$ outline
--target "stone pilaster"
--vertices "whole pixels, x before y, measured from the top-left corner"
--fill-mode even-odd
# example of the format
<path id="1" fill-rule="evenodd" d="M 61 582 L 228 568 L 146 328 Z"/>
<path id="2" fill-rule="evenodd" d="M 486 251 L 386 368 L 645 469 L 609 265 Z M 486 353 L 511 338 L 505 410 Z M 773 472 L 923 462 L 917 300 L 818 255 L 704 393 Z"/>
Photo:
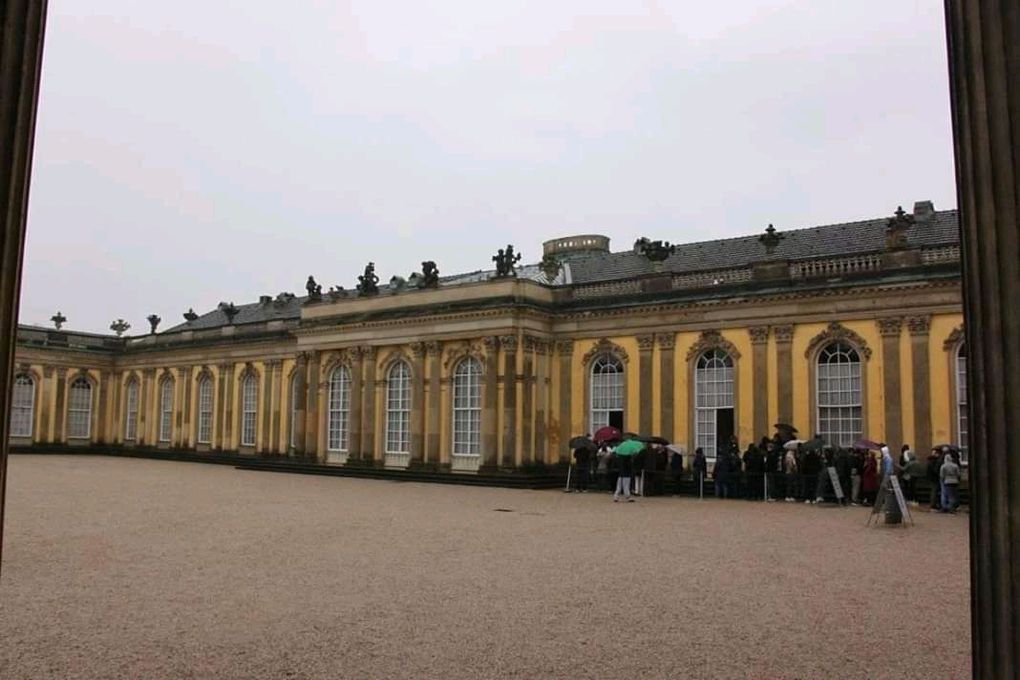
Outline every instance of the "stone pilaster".
<path id="1" fill-rule="evenodd" d="M 111 389 L 112 395 L 110 425 L 113 429 L 108 432 L 108 439 L 110 443 L 119 443 L 122 439 L 122 429 L 124 420 L 124 416 L 121 409 L 122 399 L 121 391 L 123 380 L 123 374 L 121 370 L 117 370 L 112 373 L 112 380 Z"/>
<path id="2" fill-rule="evenodd" d="M 272 398 L 272 411 L 269 431 L 270 441 L 267 451 L 274 454 L 280 454 L 286 451 L 285 446 L 281 451 L 281 409 L 283 404 L 287 399 L 287 390 L 283 387 L 282 372 L 283 361 L 279 359 L 267 361 L 267 371 L 271 373 L 274 387 Z"/>
<path id="3" fill-rule="evenodd" d="M 527 466 L 533 464 L 534 460 L 533 453 L 534 411 L 536 380 L 535 369 L 535 350 L 538 339 L 525 334 L 522 338 L 523 364 L 522 372 L 519 377 L 523 387 L 521 403 L 521 431 L 522 441 L 520 445 L 521 453 L 521 466 Z"/>
<path id="4" fill-rule="evenodd" d="M 516 370 L 518 339 L 516 335 L 505 335 L 500 337 L 500 344 L 503 351 L 503 371 L 500 377 L 503 382 L 503 442 L 501 453 L 500 466 L 506 468 L 515 467 L 517 440 L 516 434 L 517 420 L 517 397 Z"/>
<path id="5" fill-rule="evenodd" d="M 94 408 L 98 417 L 94 418 L 96 425 L 95 431 L 92 434 L 92 439 L 98 444 L 102 444 L 106 443 L 106 423 L 109 412 L 108 400 L 110 395 L 111 372 L 107 370 L 100 371 L 99 383 Z"/>
<path id="6" fill-rule="evenodd" d="M 659 435 L 672 441 L 675 435 L 675 413 L 674 400 L 675 378 L 675 345 L 676 341 L 674 333 L 659 333 L 654 336 L 659 350 L 660 368 L 660 430 Z"/>
<path id="7" fill-rule="evenodd" d="M 214 445 L 214 450 L 223 450 L 228 444 L 224 437 L 225 430 L 226 404 L 226 394 L 228 390 L 228 379 L 227 372 L 230 364 L 223 363 L 217 366 L 216 402 L 215 411 L 215 422 Z M 143 433 L 144 429 L 139 423 L 138 428 L 139 434 Z M 145 381 L 143 379 L 142 390 L 144 392 Z M 140 417 L 144 410 L 140 408 Z"/>
<path id="8" fill-rule="evenodd" d="M 65 443 L 64 429 L 66 420 L 66 413 L 65 398 L 67 386 L 67 368 L 57 368 L 55 373 L 56 387 L 54 441 L 57 443 Z"/>
<path id="9" fill-rule="evenodd" d="M 425 463 L 437 466 L 440 462 L 440 444 L 441 384 L 442 370 L 441 372 L 442 344 L 437 341 L 428 341 L 426 345 L 429 366 L 428 391 L 429 395 Z"/>
<path id="10" fill-rule="evenodd" d="M 652 381 L 653 371 L 652 367 L 654 343 L 654 335 L 650 334 L 637 335 L 637 340 L 639 351 L 639 423 L 640 433 L 646 435 L 652 435 L 653 414 L 652 410 L 653 400 L 653 388 Z"/>
<path id="11" fill-rule="evenodd" d="M 497 412 L 498 396 L 498 372 L 499 342 L 496 336 L 487 336 L 482 339 L 486 354 L 485 360 L 483 400 L 481 431 L 481 468 L 492 469 L 498 467 L 498 443 L 497 434 L 498 416 Z"/>
<path id="12" fill-rule="evenodd" d="M 535 354 L 535 405 L 534 428 L 534 462 L 545 464 L 549 463 L 547 430 L 548 426 L 549 392 L 549 356 L 551 344 L 548 340 L 537 339 L 534 346 Z"/>
<path id="13" fill-rule="evenodd" d="M 883 392 L 885 427 L 885 441 L 893 455 L 897 455 L 903 442 L 902 429 L 902 405 L 899 343 L 902 329 L 902 317 L 879 318 L 877 322 L 882 339 L 883 355 Z"/>
<path id="14" fill-rule="evenodd" d="M 1020 438 L 1016 433 L 1020 402 L 1020 316 L 1015 311 L 1020 294 L 1020 268 L 1016 265 L 1020 241 L 1020 91 L 1016 69 L 1020 61 L 1020 25 L 1016 4 L 997 0 L 945 0 L 952 112 L 962 247 L 968 369 L 971 601 L 972 623 L 972 665 L 974 678 L 1013 678 L 1020 667 L 1020 465 Z"/>
<path id="15" fill-rule="evenodd" d="M 305 354 L 307 371 L 306 370 L 304 448 L 304 456 L 315 459 L 319 459 L 320 453 L 325 457 L 325 452 L 320 452 L 319 447 L 319 427 L 320 379 L 320 352 L 313 350 Z"/>
<path id="16" fill-rule="evenodd" d="M 41 410 L 40 415 L 39 442 L 44 444 L 49 442 L 51 438 L 50 413 L 50 392 L 55 389 L 54 380 L 54 369 L 49 366 L 44 366 L 42 383 L 40 391 L 40 396 Z"/>
<path id="17" fill-rule="evenodd" d="M 376 348 L 372 346 L 361 347 L 364 376 L 361 433 L 361 457 L 367 461 L 373 461 L 377 458 L 375 448 L 376 394 L 377 389 L 376 370 Z M 379 457 L 380 463 L 383 457 Z"/>
<path id="18" fill-rule="evenodd" d="M 416 342 L 411 345 L 412 359 L 412 383 L 410 429 L 410 467 L 417 467 L 422 464 L 424 451 L 425 401 L 425 362 L 426 348 L 424 342 Z"/>
<path id="19" fill-rule="evenodd" d="M 907 322 L 911 343 L 911 358 L 913 393 L 914 439 L 911 445 L 921 459 L 932 445 L 931 398 L 929 346 L 930 315 L 907 317 Z"/>
<path id="20" fill-rule="evenodd" d="M 557 355 L 559 359 L 559 386 L 560 390 L 559 417 L 559 435 L 557 444 L 558 460 L 561 464 L 569 464 L 571 453 L 569 449 L 569 441 L 572 436 L 572 393 L 573 389 L 572 380 L 572 360 L 574 345 L 573 340 L 565 340 L 556 342 Z"/>
<path id="21" fill-rule="evenodd" d="M 364 361 L 362 347 L 356 347 L 349 350 L 351 357 L 351 372 L 352 376 L 351 387 L 351 399 L 349 417 L 348 460 L 359 460 L 362 456 L 362 443 L 361 439 L 362 427 L 362 418 L 364 411 L 365 400 L 364 389 Z"/>
<path id="22" fill-rule="evenodd" d="M 302 352 L 296 356 L 293 380 L 294 399 L 295 403 L 293 410 L 288 403 L 288 409 L 292 411 L 288 415 L 288 419 L 292 419 L 290 425 L 295 457 L 305 457 L 306 447 L 307 410 L 308 398 L 308 358 L 306 353 Z"/>
<path id="23" fill-rule="evenodd" d="M 235 383 L 234 377 L 235 373 L 235 368 L 233 364 L 226 364 L 225 379 L 224 416 L 223 424 L 224 428 L 223 445 L 225 449 L 229 449 L 236 448 L 232 441 L 233 431 L 233 425 L 235 421 L 234 405 Z"/>
<path id="24" fill-rule="evenodd" d="M 771 432 L 768 420 L 768 372 L 767 353 L 769 330 L 769 326 L 749 327 L 749 333 L 752 345 L 752 365 L 753 385 L 752 383 L 754 437 L 768 436 Z"/>
<path id="25" fill-rule="evenodd" d="M 264 454 L 271 451 L 271 432 L 272 398 L 275 390 L 273 370 L 270 366 L 270 362 L 264 362 L 263 367 L 262 404 L 260 410 L 260 421 L 257 425 L 261 432 L 261 436 L 257 438 L 258 446 L 257 453 Z"/>
<path id="26" fill-rule="evenodd" d="M 176 423 L 176 437 L 173 444 L 183 448 L 188 448 L 192 445 L 190 428 L 191 418 L 192 367 L 178 367 L 175 388 L 177 393 L 175 397 Z"/>
<path id="27" fill-rule="evenodd" d="M 792 343 L 794 332 L 794 326 L 790 324 L 772 326 L 772 330 L 775 335 L 777 351 L 778 416 L 779 422 L 793 424 L 793 379 L 792 356 Z"/>

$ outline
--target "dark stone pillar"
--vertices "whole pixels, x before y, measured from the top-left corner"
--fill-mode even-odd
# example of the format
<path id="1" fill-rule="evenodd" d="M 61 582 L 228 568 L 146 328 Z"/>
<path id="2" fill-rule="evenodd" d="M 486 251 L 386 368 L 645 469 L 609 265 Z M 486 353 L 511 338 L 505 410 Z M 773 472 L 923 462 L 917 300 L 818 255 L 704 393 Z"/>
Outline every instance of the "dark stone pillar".
<path id="1" fill-rule="evenodd" d="M 293 377 L 294 405 L 292 412 L 288 414 L 288 419 L 292 419 L 290 425 L 295 457 L 305 457 L 308 392 L 307 385 L 308 371 L 308 365 L 307 354 L 303 352 L 296 357 Z"/>
<path id="2" fill-rule="evenodd" d="M 424 378 L 425 368 L 424 358 L 426 350 L 424 342 L 416 342 L 411 345 L 412 355 L 412 385 L 410 431 L 410 467 L 419 467 L 423 461 L 424 446 L 425 404 L 425 382 Z"/>
<path id="3" fill-rule="evenodd" d="M 482 418 L 481 429 L 481 463 L 480 468 L 491 469 L 498 467 L 497 413 L 498 395 L 498 363 L 499 345 L 498 338 L 494 336 L 488 336 L 482 339 L 486 353 L 485 362 Z"/>
<path id="4" fill-rule="evenodd" d="M 503 350 L 503 372 L 501 376 L 504 388 L 503 407 L 503 442 L 501 454 L 500 467 L 511 468 L 515 466 L 516 451 L 517 403 L 517 384 L 516 377 L 517 351 L 518 339 L 516 335 L 506 335 L 500 337 L 500 344 Z"/>
<path id="5" fill-rule="evenodd" d="M 529 466 L 534 462 L 533 455 L 533 422 L 536 378 L 534 360 L 537 338 L 525 335 L 523 339 L 523 367 L 520 377 L 520 382 L 523 386 L 521 409 L 521 466 Z"/>
<path id="6" fill-rule="evenodd" d="M 0 425 L 0 556 L 3 544 L 3 516 L 8 446 L 10 399 L 14 369 L 14 359 L 27 208 L 46 10 L 46 0 L 5 0 L 0 6 L 0 134 L 0 189 L 4 209 L 2 214 L 3 230 L 0 239 L 0 332 Z"/>
<path id="7" fill-rule="evenodd" d="M 95 406 L 97 415 L 96 421 L 97 425 L 94 435 L 94 439 L 97 444 L 104 444 L 106 441 L 106 436 L 107 432 L 106 423 L 109 413 L 109 406 L 108 404 L 112 379 L 111 372 L 107 370 L 102 370 L 100 376 L 98 390 L 98 398 Z"/>
<path id="8" fill-rule="evenodd" d="M 572 357 L 574 345 L 573 340 L 557 341 L 556 346 L 559 359 L 559 379 L 560 393 L 559 416 L 559 435 L 557 444 L 558 460 L 561 464 L 569 464 L 571 453 L 569 449 L 569 441 L 572 436 Z"/>
<path id="9" fill-rule="evenodd" d="M 352 379 L 351 386 L 351 399 L 348 423 L 350 429 L 348 439 L 348 460 L 356 460 L 361 458 L 362 450 L 361 434 L 362 430 L 362 417 L 365 398 L 363 377 L 364 367 L 362 347 L 355 347 L 350 350 Z"/>
<path id="10" fill-rule="evenodd" d="M 549 404 L 549 362 L 550 344 L 548 340 L 542 339 L 536 339 L 535 344 L 535 404 L 534 427 L 534 462 L 544 464 L 549 463 L 548 450 L 547 423 Z"/>
<path id="11" fill-rule="evenodd" d="M 274 373 L 270 362 L 264 362 L 263 371 L 264 378 L 263 382 L 261 416 L 261 437 L 256 440 L 261 442 L 257 452 L 263 454 L 268 453 L 272 449 L 271 436 L 271 422 L 272 400 L 274 392 L 276 388 L 274 384 Z"/>
<path id="12" fill-rule="evenodd" d="M 234 408 L 233 404 L 235 387 L 234 374 L 234 364 L 227 364 L 226 367 L 224 381 L 225 388 L 224 403 L 224 418 L 223 423 L 224 427 L 223 442 L 224 449 L 230 449 L 234 448 L 232 441 L 232 435 L 234 419 Z"/>
<path id="13" fill-rule="evenodd" d="M 1020 269 L 1017 262 L 1020 242 L 1020 5 L 1000 0 L 946 0 L 955 156 L 962 243 L 967 347 L 971 509 L 971 588 L 974 678 L 1012 678 L 1020 664 L 1020 438 L 1017 434 L 1017 416 L 1020 412 L 1020 317 L 1015 311 L 1020 295 Z"/>
<path id="14" fill-rule="evenodd" d="M 930 316 L 907 317 L 907 325 L 910 332 L 913 396 L 914 429 L 912 446 L 919 458 L 923 459 L 933 443 L 931 439 L 932 426 L 931 417 L 931 397 L 929 347 Z"/>
<path id="15" fill-rule="evenodd" d="M 272 413 L 269 434 L 271 440 L 267 449 L 270 453 L 277 454 L 285 452 L 286 448 L 281 449 L 281 408 L 288 398 L 288 390 L 283 389 L 282 374 L 282 359 L 276 359 L 268 362 L 267 366 L 272 373 L 272 378 L 275 391 L 272 402 Z"/>
<path id="16" fill-rule="evenodd" d="M 425 346 L 429 357 L 428 393 L 429 397 L 428 412 L 428 431 L 426 440 L 427 446 L 425 457 L 425 462 L 434 466 L 438 466 L 440 462 L 440 450 L 441 366 L 442 344 L 437 341 L 428 341 Z"/>
<path id="17" fill-rule="evenodd" d="M 675 377 L 675 333 L 660 333 L 655 336 L 659 351 L 660 365 L 660 401 L 659 405 L 661 422 L 658 435 L 672 440 L 675 434 L 675 416 L 674 399 Z"/>
<path id="18" fill-rule="evenodd" d="M 183 448 L 188 448 L 192 446 L 190 428 L 191 418 L 192 367 L 182 367 L 177 369 L 177 389 L 179 396 L 178 401 L 177 424 L 178 432 L 177 445 Z"/>
<path id="19" fill-rule="evenodd" d="M 219 364 L 217 368 L 216 404 L 215 421 L 214 449 L 219 451 L 225 447 L 224 430 L 225 411 L 226 407 L 227 377 L 228 364 Z M 138 443 L 141 444 L 140 436 L 143 431 L 141 423 L 141 415 L 145 411 L 140 407 L 139 411 L 140 417 L 140 421 L 138 425 L 139 438 Z M 144 387 L 145 383 L 143 379 L 141 391 L 144 393 Z M 144 402 L 140 397 L 140 406 Z"/>
<path id="20" fill-rule="evenodd" d="M 306 363 L 305 398 L 304 456 L 318 460 L 319 454 L 319 432 L 320 370 L 320 356 L 318 351 L 312 351 L 305 354 Z"/>
<path id="21" fill-rule="evenodd" d="M 769 332 L 769 327 L 764 326 L 750 328 L 749 333 L 752 345 L 752 362 L 753 382 L 752 389 L 754 438 L 767 436 L 772 432 L 768 419 L 768 371 L 767 352 Z"/>
<path id="22" fill-rule="evenodd" d="M 64 425 L 66 418 L 65 398 L 67 383 L 67 368 L 56 368 L 56 375 L 55 421 L 54 432 L 54 441 L 57 443 L 65 443 L 64 430 Z"/>
<path id="23" fill-rule="evenodd" d="M 42 370 L 43 372 L 43 378 L 39 395 L 41 406 L 39 436 L 39 442 L 44 444 L 50 441 L 51 436 L 50 417 L 50 391 L 54 389 L 53 384 L 54 369 L 49 366 L 44 366 Z M 3 443 L 6 447 L 6 436 Z"/>
<path id="24" fill-rule="evenodd" d="M 793 424 L 793 380 L 792 357 L 792 341 L 795 327 L 791 324 L 772 326 L 776 340 L 777 350 L 778 422 Z M 808 424 L 801 424 L 802 428 Z"/>
<path id="25" fill-rule="evenodd" d="M 637 335 L 639 351 L 639 423 L 640 433 L 644 435 L 652 435 L 653 409 L 653 389 L 652 378 L 653 372 L 652 367 L 654 343 L 654 335 Z"/>
<path id="26" fill-rule="evenodd" d="M 900 358 L 899 345 L 903 319 L 898 318 L 884 318 L 877 321 L 882 338 L 883 354 L 883 395 L 885 426 L 885 441 L 893 455 L 897 456 L 902 443 L 902 414 L 901 391 Z"/>
<path id="27" fill-rule="evenodd" d="M 361 457 L 366 461 L 372 462 L 376 460 L 375 452 L 376 398 L 376 348 L 371 346 L 362 347 L 364 379 L 362 394 L 363 403 L 362 407 L 361 442 Z"/>

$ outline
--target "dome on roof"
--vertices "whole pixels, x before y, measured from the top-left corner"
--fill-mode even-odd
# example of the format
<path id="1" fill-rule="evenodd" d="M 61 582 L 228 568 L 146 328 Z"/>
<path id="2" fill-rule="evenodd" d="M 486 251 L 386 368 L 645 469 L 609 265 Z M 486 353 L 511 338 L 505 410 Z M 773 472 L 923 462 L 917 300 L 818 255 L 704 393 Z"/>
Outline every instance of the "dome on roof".
<path id="1" fill-rule="evenodd" d="M 575 255 L 605 254 L 610 252 L 610 239 L 606 236 L 594 234 L 568 236 L 550 240 L 543 243 L 543 256 L 551 255 L 561 259 L 568 258 Z"/>

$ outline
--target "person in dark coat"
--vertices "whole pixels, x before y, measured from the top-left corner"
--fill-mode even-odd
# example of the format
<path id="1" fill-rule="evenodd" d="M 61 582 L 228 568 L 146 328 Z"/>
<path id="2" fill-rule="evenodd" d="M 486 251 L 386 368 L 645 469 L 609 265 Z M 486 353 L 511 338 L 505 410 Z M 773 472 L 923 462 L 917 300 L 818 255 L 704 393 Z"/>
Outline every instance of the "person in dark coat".
<path id="1" fill-rule="evenodd" d="M 712 474 L 715 485 L 715 494 L 717 498 L 727 498 L 729 494 L 729 482 L 730 476 L 729 463 L 730 459 L 728 454 L 723 452 L 718 452 Z"/>
<path id="2" fill-rule="evenodd" d="M 579 447 L 574 450 L 573 454 L 577 469 L 576 482 L 576 490 L 579 492 L 587 492 L 592 459 L 591 450 L 587 447 Z"/>
<path id="3" fill-rule="evenodd" d="M 632 493 L 636 496 L 642 496 L 645 490 L 643 482 L 644 478 L 642 474 L 645 470 L 645 466 L 648 455 L 648 448 L 647 446 L 633 456 L 633 466 Z"/>
<path id="4" fill-rule="evenodd" d="M 692 463 L 692 469 L 694 482 L 698 487 L 700 496 L 703 484 L 707 474 L 707 460 L 701 447 L 696 447 L 695 454 Z"/>
<path id="5" fill-rule="evenodd" d="M 941 510 L 941 489 L 940 470 L 942 462 L 942 457 L 938 448 L 933 448 L 930 452 L 927 458 L 926 473 L 926 480 L 930 488 L 930 510 Z"/>
<path id="6" fill-rule="evenodd" d="M 737 437 L 732 435 L 724 448 L 728 460 L 727 464 L 728 480 L 728 489 L 729 497 L 743 497 L 744 493 L 742 481 L 742 462 Z"/>
<path id="7" fill-rule="evenodd" d="M 872 505 L 875 503 L 878 489 L 879 476 L 877 459 L 869 450 L 864 457 L 862 475 L 862 502 L 868 505 Z"/>
<path id="8" fill-rule="evenodd" d="M 684 471 L 684 466 L 683 455 L 673 450 L 670 457 L 670 470 L 674 485 L 673 495 L 679 495 L 682 485 L 682 478 Z"/>
<path id="9" fill-rule="evenodd" d="M 767 440 L 765 462 L 766 473 L 768 482 L 767 487 L 767 495 L 766 500 L 771 501 L 775 500 L 782 495 L 782 463 L 783 453 L 781 447 L 776 445 L 774 441 Z"/>
<path id="10" fill-rule="evenodd" d="M 750 443 L 743 456 L 744 468 L 747 478 L 748 499 L 759 500 L 763 499 L 764 486 L 765 459 L 762 450 L 757 446 Z"/>
<path id="11" fill-rule="evenodd" d="M 669 465 L 669 453 L 663 445 L 656 445 L 654 449 L 654 474 L 652 486 L 652 490 L 655 495 L 663 495 L 664 491 L 666 472 Z"/>
<path id="12" fill-rule="evenodd" d="M 858 506 L 861 501 L 862 477 L 863 473 L 864 453 L 860 450 L 855 448 L 851 450 L 850 456 L 851 494 L 851 505 Z"/>
<path id="13" fill-rule="evenodd" d="M 815 503 L 815 496 L 812 492 L 816 489 L 818 474 L 821 468 L 821 459 L 817 450 L 811 450 L 804 453 L 801 469 L 803 477 L 803 494 L 805 503 Z"/>

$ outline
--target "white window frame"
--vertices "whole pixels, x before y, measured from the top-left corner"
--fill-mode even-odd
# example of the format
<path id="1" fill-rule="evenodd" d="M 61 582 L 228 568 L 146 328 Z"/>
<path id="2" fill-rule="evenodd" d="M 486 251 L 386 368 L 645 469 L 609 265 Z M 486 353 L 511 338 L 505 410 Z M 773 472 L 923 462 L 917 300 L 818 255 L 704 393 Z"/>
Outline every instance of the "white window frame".
<path id="1" fill-rule="evenodd" d="M 967 378 L 968 360 L 965 342 L 961 342 L 954 354 L 954 364 L 956 391 L 956 411 L 955 415 L 957 439 L 956 443 L 960 450 L 961 462 L 968 463 L 969 431 L 968 401 Z"/>
<path id="2" fill-rule="evenodd" d="M 327 395 L 327 451 L 345 453 L 349 451 L 350 428 L 349 423 L 352 378 L 350 370 L 346 365 L 340 365 L 333 368 L 329 375 Z"/>
<path id="3" fill-rule="evenodd" d="M 159 443 L 167 443 L 171 441 L 173 430 L 173 420 L 174 382 L 172 378 L 166 377 L 160 383 L 160 408 Z"/>
<path id="4" fill-rule="evenodd" d="M 22 371 L 16 375 L 12 386 L 10 424 L 9 437 L 31 438 L 33 434 L 36 382 L 32 375 Z"/>
<path id="5" fill-rule="evenodd" d="M 452 377 L 451 404 L 451 452 L 454 457 L 465 458 L 479 458 L 481 449 L 480 442 L 482 399 L 481 364 L 475 357 L 466 357 L 457 364 Z"/>
<path id="6" fill-rule="evenodd" d="M 386 396 L 386 425 L 385 454 L 410 454 L 411 371 L 406 361 L 400 360 L 391 365 L 387 373 Z"/>
<path id="7" fill-rule="evenodd" d="M 196 442 L 200 444 L 210 444 L 212 439 L 213 407 L 213 393 L 214 387 L 212 378 L 208 375 L 202 375 L 199 379 L 197 393 L 198 410 L 197 419 Z"/>
<path id="8" fill-rule="evenodd" d="M 139 380 L 133 377 L 128 380 L 126 387 L 125 405 L 124 441 L 136 441 L 137 437 L 139 401 Z"/>
<path id="9" fill-rule="evenodd" d="M 89 439 L 91 435 L 92 397 L 93 386 L 90 380 L 83 376 L 78 376 L 71 382 L 68 392 L 67 417 L 67 439 Z M 83 393 L 88 396 L 84 399 L 80 397 Z M 83 426 L 83 430 L 78 428 Z"/>
<path id="10" fill-rule="evenodd" d="M 863 364 L 858 349 L 843 341 L 828 343 L 816 355 L 816 376 L 815 387 L 816 393 L 815 434 L 825 440 L 827 445 L 837 447 L 852 447 L 863 434 Z"/>
<path id="11" fill-rule="evenodd" d="M 625 408 L 625 368 L 623 363 L 618 357 L 611 353 L 602 353 L 593 360 L 590 367 L 590 389 L 588 394 L 590 431 L 594 432 L 602 427 L 610 425 L 610 414 L 615 411 L 623 412 Z"/>
<path id="12" fill-rule="evenodd" d="M 695 446 L 701 448 L 706 458 L 711 459 L 716 458 L 719 447 L 717 436 L 719 409 L 735 409 L 735 363 L 732 356 L 722 348 L 712 348 L 699 355 L 695 363 L 694 376 Z"/>
<path id="13" fill-rule="evenodd" d="M 248 373 L 243 379 L 241 387 L 241 418 L 241 430 L 240 445 L 246 447 L 255 447 L 257 437 L 257 419 L 259 380 L 255 373 Z"/>

